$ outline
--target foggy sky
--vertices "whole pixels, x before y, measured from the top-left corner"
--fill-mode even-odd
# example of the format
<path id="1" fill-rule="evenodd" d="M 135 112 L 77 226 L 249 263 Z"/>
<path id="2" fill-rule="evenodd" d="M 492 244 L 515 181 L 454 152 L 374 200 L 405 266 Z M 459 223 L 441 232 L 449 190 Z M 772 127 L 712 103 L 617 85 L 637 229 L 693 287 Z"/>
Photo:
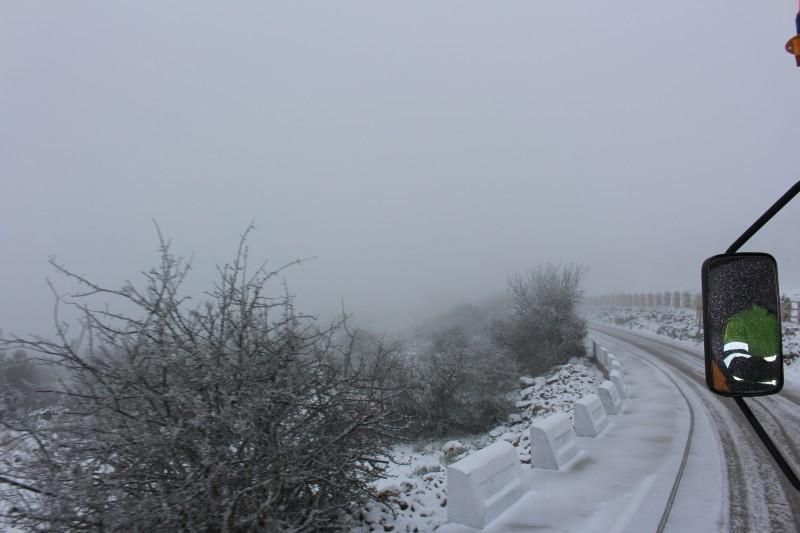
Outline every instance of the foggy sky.
<path id="1" fill-rule="evenodd" d="M 232 259 L 239 235 L 252 219 L 258 228 L 250 240 L 251 256 L 278 265 L 299 257 L 317 258 L 285 274 L 302 310 L 328 316 L 343 306 L 369 327 L 393 329 L 456 304 L 503 290 L 507 276 L 542 262 L 576 262 L 588 265 L 588 292 L 699 289 L 700 262 L 725 249 L 764 209 L 800 177 L 800 71 L 782 47 L 794 31 L 795 3 L 734 0 L 650 2 L 624 0 L 613 2 L 0 2 L 0 328 L 18 333 L 51 333 L 53 298 L 44 282 L 48 275 L 63 293 L 75 288 L 47 265 L 49 255 L 91 279 L 116 287 L 158 261 L 154 218 L 179 254 L 196 258 L 186 291 L 196 294 L 210 286 L 214 265 Z M 783 289 L 800 288 L 800 200 L 796 201 L 747 248 L 775 253 Z"/>

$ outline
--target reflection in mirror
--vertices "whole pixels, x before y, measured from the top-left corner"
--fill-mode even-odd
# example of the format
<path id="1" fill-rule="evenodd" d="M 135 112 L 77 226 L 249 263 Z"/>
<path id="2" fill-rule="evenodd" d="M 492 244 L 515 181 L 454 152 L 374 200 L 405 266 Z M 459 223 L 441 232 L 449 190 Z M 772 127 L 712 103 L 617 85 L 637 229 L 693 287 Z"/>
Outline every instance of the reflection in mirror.
<path id="1" fill-rule="evenodd" d="M 715 256 L 705 260 L 702 271 L 706 378 L 709 388 L 718 393 L 733 396 L 749 396 L 773 394 L 781 390 L 783 382 L 782 344 L 777 266 L 773 257 L 767 254 L 742 253 Z"/>

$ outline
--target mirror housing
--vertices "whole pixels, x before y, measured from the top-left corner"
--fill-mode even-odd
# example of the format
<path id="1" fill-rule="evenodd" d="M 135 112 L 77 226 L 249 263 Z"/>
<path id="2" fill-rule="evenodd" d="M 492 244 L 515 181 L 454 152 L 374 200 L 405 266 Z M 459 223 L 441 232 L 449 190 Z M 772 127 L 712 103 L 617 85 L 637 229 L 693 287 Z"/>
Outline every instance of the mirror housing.
<path id="1" fill-rule="evenodd" d="M 703 317 L 706 383 L 713 392 L 727 396 L 757 396 L 775 394 L 783 388 L 782 331 L 780 312 L 780 295 L 778 287 L 777 263 L 771 255 L 763 253 L 718 254 L 705 260 L 702 266 Z"/>

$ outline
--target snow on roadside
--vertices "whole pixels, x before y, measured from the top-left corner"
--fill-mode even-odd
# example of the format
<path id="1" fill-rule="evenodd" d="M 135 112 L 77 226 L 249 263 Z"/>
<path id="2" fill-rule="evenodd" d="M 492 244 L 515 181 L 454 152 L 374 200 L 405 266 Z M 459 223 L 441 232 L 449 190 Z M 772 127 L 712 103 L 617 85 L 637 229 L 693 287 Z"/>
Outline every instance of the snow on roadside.
<path id="1" fill-rule="evenodd" d="M 520 377 L 520 388 L 516 393 L 516 411 L 509 415 L 506 422 L 483 434 L 464 436 L 419 443 L 398 445 L 392 448 L 396 463 L 390 465 L 386 472 L 386 478 L 378 481 L 374 485 L 377 502 L 370 502 L 347 517 L 349 532 L 362 533 L 375 531 L 416 532 L 432 531 L 447 522 L 446 466 L 462 458 L 471 452 L 487 446 L 499 439 L 506 440 L 518 449 L 521 464 L 530 464 L 531 454 L 529 431 L 531 422 L 557 412 L 562 412 L 572 417 L 573 403 L 586 395 L 595 392 L 597 384 L 602 381 L 602 374 L 588 358 L 577 358 L 564 365 L 557 366 L 547 377 Z M 0 531 L 16 531 L 0 520 Z"/>
<path id="2" fill-rule="evenodd" d="M 684 308 L 660 307 L 604 307 L 591 310 L 588 319 L 628 328 L 634 330 L 644 330 L 679 340 L 701 344 L 703 340 L 702 326 L 698 323 L 695 310 Z"/>
<path id="3" fill-rule="evenodd" d="M 350 533 L 363 533 L 376 531 L 416 532 L 433 531 L 447 521 L 446 466 L 464 457 L 470 452 L 487 446 L 499 439 L 506 440 L 518 449 L 521 464 L 530 464 L 531 454 L 529 431 L 531 422 L 557 412 L 562 412 L 572 417 L 573 404 L 583 396 L 595 392 L 596 386 L 603 379 L 601 373 L 588 359 L 580 358 L 558 367 L 547 377 L 521 377 L 516 403 L 517 411 L 510 415 L 505 423 L 484 434 L 437 440 L 425 443 L 397 445 L 393 449 L 396 462 L 387 469 L 386 478 L 375 483 L 375 492 L 380 503 L 373 502 L 354 512 L 350 518 Z"/>
<path id="4" fill-rule="evenodd" d="M 2 459 L 15 463 L 23 460 L 28 451 L 20 435 L 15 432 L 3 429 L 0 433 L 0 454 L 2 454 Z M 0 498 L 0 531 L 7 533 L 21 533 L 21 530 L 11 526 L 3 516 L 9 513 L 10 505 L 4 498 Z M 16 490 L 5 485 L 1 485 L 0 490 L 8 494 L 14 494 Z M 3 474 L 8 477 L 7 473 Z"/>

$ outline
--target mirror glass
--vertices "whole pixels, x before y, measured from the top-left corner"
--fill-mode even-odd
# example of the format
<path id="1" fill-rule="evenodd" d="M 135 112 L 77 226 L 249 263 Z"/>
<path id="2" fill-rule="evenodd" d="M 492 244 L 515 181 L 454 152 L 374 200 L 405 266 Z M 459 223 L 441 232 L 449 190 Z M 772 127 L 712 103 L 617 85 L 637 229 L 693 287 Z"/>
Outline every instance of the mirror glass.
<path id="1" fill-rule="evenodd" d="M 702 271 L 705 356 L 707 385 L 716 393 L 733 396 L 749 396 L 773 394 L 781 390 L 783 383 L 782 342 L 777 265 L 772 255 L 758 253 L 716 255 L 704 261 Z"/>

